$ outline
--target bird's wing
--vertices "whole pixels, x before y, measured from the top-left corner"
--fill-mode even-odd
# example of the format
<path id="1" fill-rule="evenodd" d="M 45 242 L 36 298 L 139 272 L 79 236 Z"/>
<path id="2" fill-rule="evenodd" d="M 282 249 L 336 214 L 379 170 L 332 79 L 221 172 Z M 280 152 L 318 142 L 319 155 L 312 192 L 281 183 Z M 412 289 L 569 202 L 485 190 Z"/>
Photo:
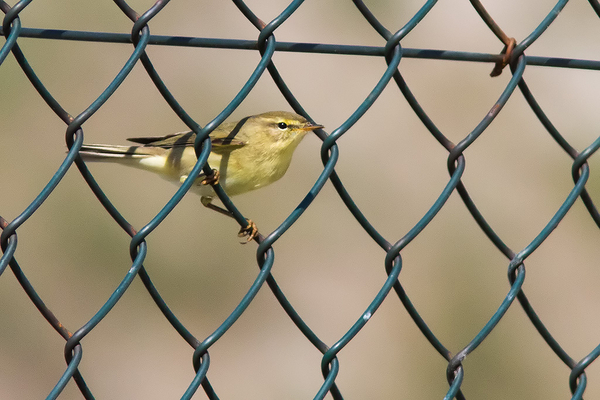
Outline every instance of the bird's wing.
<path id="1" fill-rule="evenodd" d="M 229 153 L 246 145 L 244 138 L 239 135 L 243 126 L 250 117 L 246 117 L 238 122 L 223 123 L 215 129 L 210 134 L 212 146 L 212 152 L 219 154 L 225 154 Z"/>
<path id="2" fill-rule="evenodd" d="M 189 146 L 194 144 L 195 137 L 195 133 L 191 131 L 186 132 L 182 132 L 159 137 L 147 137 L 127 138 L 128 141 L 144 145 L 150 147 L 157 147 L 168 148 L 182 146 Z"/>
<path id="3" fill-rule="evenodd" d="M 228 123 L 217 127 L 210 135 L 212 146 L 212 152 L 220 154 L 227 153 L 244 146 L 245 142 L 236 138 L 235 133 L 240 130 L 236 123 Z M 129 138 L 126 140 L 136 143 L 141 144 L 145 147 L 153 147 L 170 148 L 184 146 L 194 146 L 196 135 L 193 131 L 187 131 L 159 137 L 145 137 Z"/>

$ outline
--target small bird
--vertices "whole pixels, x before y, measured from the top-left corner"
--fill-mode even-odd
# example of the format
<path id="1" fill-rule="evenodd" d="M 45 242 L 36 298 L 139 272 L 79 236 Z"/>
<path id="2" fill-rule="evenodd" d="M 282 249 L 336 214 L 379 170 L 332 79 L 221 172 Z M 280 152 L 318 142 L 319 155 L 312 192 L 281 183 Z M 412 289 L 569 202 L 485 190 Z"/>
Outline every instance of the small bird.
<path id="1" fill-rule="evenodd" d="M 211 203 L 215 193 L 211 186 L 219 183 L 228 196 L 234 196 L 269 185 L 282 177 L 289 167 L 294 150 L 309 131 L 324 127 L 313 123 L 298 114 L 282 111 L 275 111 L 247 117 L 235 122 L 223 123 L 210 133 L 212 148 L 208 162 L 214 173 L 207 177 L 204 173 L 198 177 L 190 190 L 200 194 L 202 204 L 206 207 L 232 217 L 229 211 Z M 139 145 L 132 146 L 89 144 L 82 145 L 79 153 L 85 161 L 99 161 L 116 162 L 156 173 L 169 181 L 184 183 L 197 160 L 194 148 L 196 135 L 192 130 L 159 137 L 142 137 L 126 139 Z M 247 241 L 251 241 L 259 232 L 253 221 L 248 220 L 248 225 L 239 232 L 240 237 L 248 236 Z"/>

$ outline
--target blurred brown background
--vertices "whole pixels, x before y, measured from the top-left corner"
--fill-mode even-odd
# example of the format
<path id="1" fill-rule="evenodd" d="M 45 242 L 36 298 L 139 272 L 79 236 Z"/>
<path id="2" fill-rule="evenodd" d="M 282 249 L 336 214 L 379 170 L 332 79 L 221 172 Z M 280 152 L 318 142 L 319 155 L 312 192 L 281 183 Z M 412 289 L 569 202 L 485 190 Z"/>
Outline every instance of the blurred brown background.
<path id="1" fill-rule="evenodd" d="M 45 303 L 72 332 L 78 329 L 102 306 L 130 267 L 129 238 L 102 208 L 74 167 L 46 202 L 18 231 L 17 260 Z M 361 229 L 328 183 L 305 214 L 275 245 L 274 277 L 299 313 L 321 339 L 332 346 L 360 316 L 385 281 L 384 253 Z M 365 116 L 339 140 L 340 156 L 336 169 L 360 209 L 390 242 L 398 241 L 427 212 L 447 182 L 446 152 L 428 133 L 392 83 Z M 543 128 L 517 91 L 494 122 L 465 153 L 467 165 L 463 180 L 487 221 L 514 251 L 520 251 L 541 231 L 572 189 L 571 161 Z M 404 251 L 400 280 L 419 312 L 445 346 L 455 353 L 468 344 L 497 309 L 508 291 L 507 261 L 484 236 L 455 193 L 436 218 Z M 170 307 L 199 340 L 211 334 L 236 306 L 256 277 L 255 244 L 238 245 L 236 223 L 202 207 L 199 198 L 190 193 L 147 240 L 149 250 L 145 266 Z M 192 350 L 167 323 L 137 278 L 115 308 L 83 341 L 81 371 L 97 399 L 178 399 L 193 378 Z M 208 377 L 221 399 L 311 399 L 321 386 L 320 353 L 295 329 L 266 286 L 231 330 L 210 349 L 211 361 Z M 524 290 L 547 327 L 573 358 L 580 360 L 598 344 L 600 325 L 596 312 L 600 303 L 598 230 L 579 200 L 558 228 L 528 260 Z M 442 399 L 447 391 L 446 361 L 430 346 L 392 293 L 358 336 L 339 355 L 341 369 L 337 381 L 346 399 Z M 37 94 L 11 55 L 0 68 L 0 188 L 0 216 L 12 221 L 33 200 L 65 157 L 65 127 Z M 568 368 L 552 353 L 516 302 L 484 343 L 465 360 L 464 392 L 469 399 L 569 399 Z M 0 384 L 3 399 L 45 399 L 65 369 L 62 338 L 43 320 L 8 269 L 0 280 Z M 439 128 L 455 143 L 467 135 L 488 112 L 510 79 L 509 71 L 490 79 L 491 64 L 403 58 L 399 67 L 413 92 Z M 377 57 L 276 53 L 273 59 L 287 84 L 314 119 L 332 132 L 359 106 L 385 70 L 385 61 Z M 251 51 L 149 46 L 147 52 L 172 93 L 201 126 L 212 119 L 234 97 L 260 59 Z M 40 79 L 72 116 L 84 110 L 112 80 L 131 53 L 131 45 L 20 38 L 19 43 Z M 83 126 L 86 142 L 124 144 L 127 137 L 165 134 L 185 130 L 139 64 L 109 101 Z M 525 78 L 543 109 L 572 145 L 581 151 L 598 136 L 600 75 L 595 71 L 526 67 Z M 382 46 L 384 42 L 349 1 L 307 1 L 276 33 L 276 40 Z M 404 47 L 499 53 L 502 46 L 467 1 L 442 0 L 402 43 Z M 301 200 L 321 171 L 320 140 L 310 136 L 300 145 L 287 176 L 268 188 L 234 198 L 236 205 L 266 233 L 276 228 Z M 173 1 L 150 23 L 151 34 L 256 40 L 258 32 L 229 1 Z M 174 194 L 176 187 L 151 174 L 110 164 L 93 164 L 89 167 L 110 200 L 137 229 L 146 224 Z M 132 24 L 112 2 L 58 0 L 32 3 L 20 14 L 23 27 L 129 33 Z M 598 18 L 586 1 L 570 2 L 547 32 L 526 51 L 530 55 L 596 59 L 600 50 Z M 482 2 L 506 33 L 521 42 L 555 6 L 552 0 L 521 1 Z M 267 73 L 231 118 L 289 107 Z M 399 29 L 419 10 L 423 1 L 365 1 L 389 30 Z M 266 22 L 286 8 L 287 2 L 250 0 L 246 3 Z M 599 398 L 598 365 L 589 366 L 586 398 Z M 587 189 L 599 201 L 598 156 L 593 156 Z M 81 395 L 72 381 L 59 399 L 81 399 Z M 141 14 L 153 2 L 138 0 L 128 3 Z M 200 389 L 194 398 L 207 398 Z"/>

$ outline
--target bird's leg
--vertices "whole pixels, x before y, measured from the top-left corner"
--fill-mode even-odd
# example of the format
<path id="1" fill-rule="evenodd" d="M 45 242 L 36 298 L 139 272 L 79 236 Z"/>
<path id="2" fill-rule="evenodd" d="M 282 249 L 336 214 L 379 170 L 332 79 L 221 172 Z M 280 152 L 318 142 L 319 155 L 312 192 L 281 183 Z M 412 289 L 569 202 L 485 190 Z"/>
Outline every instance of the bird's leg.
<path id="1" fill-rule="evenodd" d="M 201 198 L 201 202 L 203 206 L 210 209 L 218 212 L 229 217 L 234 218 L 232 213 L 226 209 L 213 204 L 212 203 L 212 197 L 206 196 L 202 196 Z"/>
<path id="2" fill-rule="evenodd" d="M 258 229 L 255 223 L 251 219 L 246 219 L 248 226 L 241 228 L 238 234 L 238 237 L 247 237 L 246 242 L 252 241 L 258 234 Z M 229 217 L 234 218 L 233 214 L 228 210 L 213 204 L 212 203 L 212 197 L 206 196 L 201 196 L 201 202 L 205 207 L 218 212 Z"/>
<path id="3" fill-rule="evenodd" d="M 246 242 L 249 242 L 255 238 L 258 234 L 258 229 L 255 223 L 251 219 L 246 219 L 248 226 L 241 228 L 238 234 L 238 237 L 247 237 Z M 233 214 L 228 210 L 218 206 L 212 204 L 212 197 L 206 196 L 202 196 L 201 199 L 202 204 L 206 207 L 229 217 L 234 218 Z M 212 174 L 208 176 L 203 180 L 201 182 L 202 185 L 215 185 L 219 183 L 220 174 L 218 170 L 212 169 Z"/>

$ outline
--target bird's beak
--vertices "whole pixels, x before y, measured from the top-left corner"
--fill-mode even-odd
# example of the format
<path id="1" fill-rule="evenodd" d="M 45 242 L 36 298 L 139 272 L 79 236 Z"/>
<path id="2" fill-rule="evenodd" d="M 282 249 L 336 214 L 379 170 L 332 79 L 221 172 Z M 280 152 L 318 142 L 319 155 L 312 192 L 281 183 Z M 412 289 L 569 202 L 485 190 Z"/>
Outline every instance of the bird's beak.
<path id="1" fill-rule="evenodd" d="M 298 129 L 301 130 L 312 131 L 317 129 L 321 129 L 325 127 L 322 125 L 314 124 L 309 122 L 300 128 Z"/>

